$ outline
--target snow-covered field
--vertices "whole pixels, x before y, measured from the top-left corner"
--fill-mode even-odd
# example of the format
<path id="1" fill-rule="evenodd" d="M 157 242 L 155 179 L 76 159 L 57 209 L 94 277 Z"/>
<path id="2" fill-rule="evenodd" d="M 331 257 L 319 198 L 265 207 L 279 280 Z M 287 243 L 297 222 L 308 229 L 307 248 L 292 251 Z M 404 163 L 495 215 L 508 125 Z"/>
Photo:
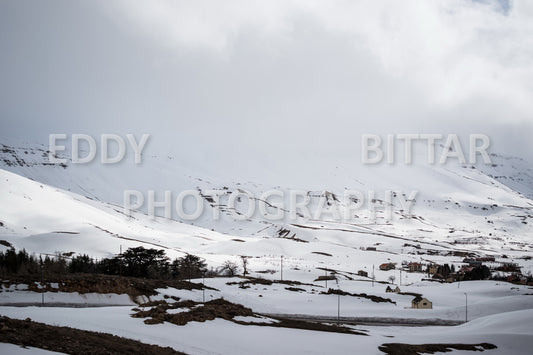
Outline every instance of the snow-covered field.
<path id="1" fill-rule="evenodd" d="M 253 311 L 263 313 L 320 315 L 335 318 L 340 304 L 340 317 L 373 317 L 388 320 L 395 318 L 441 319 L 463 321 L 465 316 L 465 291 L 468 296 L 468 323 L 455 326 L 405 327 L 399 326 L 376 326 L 366 325 L 350 326 L 356 330 L 366 332 L 368 336 L 342 334 L 292 329 L 241 325 L 221 319 L 203 322 L 191 322 L 184 326 L 179 326 L 169 323 L 150 325 L 144 324 L 143 319 L 131 317 L 133 306 L 111 306 L 125 300 L 124 295 L 85 295 L 62 293 L 46 293 L 46 302 L 66 302 L 72 307 L 18 307 L 4 306 L 22 301 L 40 303 L 40 294 L 24 290 L 22 284 L 0 293 L 0 315 L 22 319 L 29 317 L 33 320 L 53 325 L 68 326 L 86 330 L 100 331 L 159 345 L 172 347 L 177 350 L 193 354 L 305 353 L 320 354 L 331 351 L 340 354 L 354 353 L 354 349 L 366 354 L 379 354 L 378 346 L 384 343 L 396 342 L 415 344 L 440 343 L 493 343 L 499 348 L 488 352 L 498 354 L 524 354 L 533 343 L 533 291 L 531 287 L 517 287 L 508 283 L 488 281 L 463 282 L 459 285 L 421 282 L 402 288 L 403 292 L 420 292 L 434 303 L 434 309 L 408 309 L 412 296 L 385 292 L 385 285 L 354 281 L 340 281 L 341 289 L 354 293 L 366 293 L 392 299 L 397 304 L 385 303 L 375 303 L 366 298 L 318 294 L 323 288 L 317 282 L 315 286 L 303 285 L 296 286 L 307 291 L 288 291 L 285 284 L 253 285 L 245 290 L 226 283 L 243 280 L 238 278 L 207 278 L 204 283 L 219 290 L 193 291 L 170 289 L 158 289 L 159 294 L 150 300 L 167 299 L 162 296 L 176 296 L 183 300 L 189 299 L 198 302 L 221 298 L 250 307 Z M 84 307 L 83 300 L 92 300 L 94 307 Z M 234 320 L 248 321 L 245 316 Z M 168 313 L 176 313 L 183 310 L 178 309 Z M 255 322 L 267 322 L 256 318 Z"/>
<path id="2" fill-rule="evenodd" d="M 219 319 L 202 323 L 193 322 L 183 326 L 177 326 L 169 323 L 154 325 L 147 325 L 140 319 L 130 317 L 131 311 L 130 307 L 112 307 L 88 309 L 32 307 L 22 308 L 0 307 L 0 313 L 10 317 L 22 319 L 29 317 L 36 321 L 63 326 L 68 326 L 86 330 L 100 331 L 138 340 L 148 343 L 171 347 L 192 354 L 286 354 L 293 353 L 322 354 L 330 352 L 338 354 L 381 354 L 377 347 L 384 343 L 397 342 L 414 344 L 433 343 L 480 343 L 487 342 L 495 344 L 499 348 L 488 351 L 488 354 L 526 354 L 532 345 L 533 311 L 529 310 L 504 313 L 480 318 L 464 325 L 440 327 L 394 327 L 356 326 L 357 330 L 365 330 L 369 336 L 341 334 L 260 326 L 246 326 Z M 453 354 L 463 353 L 457 351 Z"/>

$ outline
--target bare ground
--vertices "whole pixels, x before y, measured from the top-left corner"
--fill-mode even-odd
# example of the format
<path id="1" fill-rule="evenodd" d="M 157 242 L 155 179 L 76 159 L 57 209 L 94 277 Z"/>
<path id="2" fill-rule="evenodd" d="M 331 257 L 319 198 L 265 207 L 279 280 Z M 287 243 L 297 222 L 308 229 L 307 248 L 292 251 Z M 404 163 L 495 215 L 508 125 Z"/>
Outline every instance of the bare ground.
<path id="1" fill-rule="evenodd" d="M 161 354 L 165 355 L 176 354 L 185 354 L 168 347 L 162 347 L 143 343 L 132 339 L 128 339 L 109 334 L 82 330 L 66 327 L 53 326 L 41 323 L 35 322 L 29 319 L 23 320 L 14 319 L 2 316 L 0 319 L 0 342 L 14 344 L 26 347 L 32 347 L 70 354 L 143 354 Z"/>

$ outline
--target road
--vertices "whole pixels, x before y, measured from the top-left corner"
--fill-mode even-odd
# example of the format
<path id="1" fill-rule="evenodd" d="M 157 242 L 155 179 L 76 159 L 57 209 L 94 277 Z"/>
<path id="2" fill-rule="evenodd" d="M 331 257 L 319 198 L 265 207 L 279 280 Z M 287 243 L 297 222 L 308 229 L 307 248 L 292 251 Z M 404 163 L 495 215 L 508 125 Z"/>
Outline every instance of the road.
<path id="1" fill-rule="evenodd" d="M 293 320 L 322 323 L 335 323 L 353 325 L 391 326 L 410 326 L 414 327 L 431 326 L 451 326 L 465 323 L 461 321 L 440 319 L 436 318 L 429 319 L 407 318 L 368 317 L 342 317 L 320 316 L 296 314 L 262 314 L 267 317 Z"/>

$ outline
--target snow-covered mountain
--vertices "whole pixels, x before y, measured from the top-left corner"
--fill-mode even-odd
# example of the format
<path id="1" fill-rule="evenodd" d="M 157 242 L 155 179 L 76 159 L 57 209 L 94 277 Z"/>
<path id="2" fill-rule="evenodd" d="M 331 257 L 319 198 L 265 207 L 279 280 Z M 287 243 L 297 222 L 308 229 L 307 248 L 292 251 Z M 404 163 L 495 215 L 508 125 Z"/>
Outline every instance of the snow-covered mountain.
<path id="1" fill-rule="evenodd" d="M 532 267 L 523 259 L 532 251 L 533 173 L 527 163 L 520 159 L 492 154 L 492 164 L 475 166 L 456 164 L 438 165 L 418 164 L 406 166 L 364 166 L 348 164 L 312 177 L 303 177 L 301 186 L 283 186 L 284 174 L 280 171 L 276 180 L 239 181 L 228 178 L 217 178 L 215 174 L 193 167 L 170 155 L 146 155 L 141 165 L 121 163 L 116 165 L 88 164 L 49 164 L 47 146 L 4 139 L 1 149 L 1 188 L 0 238 L 17 247 L 40 253 L 71 252 L 107 256 L 129 246 L 139 244 L 166 249 L 171 256 L 187 253 L 199 253 L 215 267 L 228 258 L 247 255 L 256 257 L 252 263 L 261 268 L 277 268 L 280 256 L 285 256 L 287 268 L 317 272 L 317 268 L 325 265 L 338 270 L 370 269 L 372 265 L 387 261 L 397 262 L 408 261 L 460 262 L 467 254 L 506 256 L 522 261 L 526 272 Z M 319 218 L 268 220 L 258 213 L 239 221 L 228 206 L 228 195 L 236 191 L 250 191 L 255 197 L 273 187 L 287 193 L 293 189 L 301 190 L 310 196 L 310 211 L 324 203 L 325 211 Z M 129 217 L 124 214 L 122 200 L 126 189 L 138 190 L 144 193 L 153 189 L 160 200 L 165 190 L 171 191 L 173 200 L 179 192 L 188 189 L 198 190 L 204 197 L 205 212 L 195 221 L 183 221 L 173 212 L 172 219 L 152 218 L 139 211 Z M 333 208 L 343 213 L 348 206 L 341 196 L 348 189 L 361 191 L 368 201 L 347 220 L 332 219 Z M 408 194 L 418 190 L 412 209 L 412 218 L 408 218 L 397 194 Z M 385 190 L 392 190 L 392 216 L 386 216 Z M 207 194 L 211 189 L 224 192 L 217 205 Z M 370 189 L 375 192 L 373 208 L 367 193 Z M 213 208 L 221 212 L 221 219 L 213 219 Z M 377 219 L 372 218 L 372 208 L 376 210 Z"/>

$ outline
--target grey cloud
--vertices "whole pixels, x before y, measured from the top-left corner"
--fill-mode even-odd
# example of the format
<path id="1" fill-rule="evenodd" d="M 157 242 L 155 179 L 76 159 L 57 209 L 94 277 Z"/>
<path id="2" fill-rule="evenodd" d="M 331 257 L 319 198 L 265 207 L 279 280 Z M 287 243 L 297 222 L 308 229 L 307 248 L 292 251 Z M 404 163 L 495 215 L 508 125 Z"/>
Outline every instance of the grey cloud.
<path id="1" fill-rule="evenodd" d="M 487 43 L 491 37 L 486 33 L 461 43 L 479 46 L 475 48 L 461 48 L 454 41 L 458 39 L 456 31 L 413 35 L 411 28 L 399 22 L 397 44 L 389 36 L 388 27 L 379 27 L 383 18 L 372 19 L 372 14 L 389 14 L 382 9 L 356 16 L 367 24 L 353 27 L 347 17 L 334 22 L 347 4 L 326 7 L 322 16 L 315 3 L 274 6 L 255 22 L 248 17 L 256 10 L 248 6 L 242 14 L 227 12 L 210 28 L 208 23 L 188 27 L 172 26 L 172 13 L 166 15 L 159 28 L 146 28 L 151 22 L 137 13 L 133 18 L 121 2 L 112 4 L 59 1 L 52 7 L 40 2 L 10 1 L 0 4 L 0 70 L 2 78 L 0 111 L 4 134 L 45 140 L 51 132 L 118 133 L 153 133 L 153 150 L 174 151 L 207 164 L 239 169 L 244 161 L 254 160 L 250 165 L 298 166 L 320 161 L 328 162 L 357 160 L 361 134 L 369 131 L 380 134 L 410 132 L 487 132 L 494 137 L 494 149 L 531 158 L 532 105 L 522 98 L 532 94 L 527 79 L 532 77 L 531 67 L 523 61 L 531 53 L 520 49 L 521 61 L 509 54 L 525 45 L 531 28 L 524 20 L 530 14 L 513 15 L 514 7 L 507 14 L 514 21 L 503 34 L 494 28 L 498 48 L 509 50 L 492 61 Z M 461 26 L 468 29 L 468 16 L 486 28 L 499 18 L 483 7 L 463 9 L 466 18 L 453 18 Z M 423 8 L 429 16 L 439 18 L 441 9 Z M 436 20 L 430 27 L 442 32 L 442 23 Z M 177 36 L 175 40 L 161 38 L 170 25 L 169 36 Z M 412 62 L 418 50 L 424 61 Z M 224 20 L 234 19 L 235 23 L 228 27 Z M 443 53 L 439 48 L 438 40 L 442 41 Z"/>

